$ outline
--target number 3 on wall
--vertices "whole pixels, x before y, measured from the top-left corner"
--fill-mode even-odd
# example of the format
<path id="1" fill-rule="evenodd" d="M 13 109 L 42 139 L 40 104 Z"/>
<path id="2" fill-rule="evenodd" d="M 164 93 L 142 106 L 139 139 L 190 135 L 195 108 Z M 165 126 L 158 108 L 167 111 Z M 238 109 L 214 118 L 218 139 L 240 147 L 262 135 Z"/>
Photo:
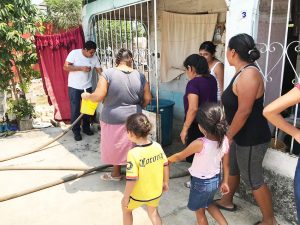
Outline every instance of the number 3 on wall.
<path id="1" fill-rule="evenodd" d="M 246 11 L 242 11 L 242 18 L 246 18 L 247 14 L 247 12 Z"/>

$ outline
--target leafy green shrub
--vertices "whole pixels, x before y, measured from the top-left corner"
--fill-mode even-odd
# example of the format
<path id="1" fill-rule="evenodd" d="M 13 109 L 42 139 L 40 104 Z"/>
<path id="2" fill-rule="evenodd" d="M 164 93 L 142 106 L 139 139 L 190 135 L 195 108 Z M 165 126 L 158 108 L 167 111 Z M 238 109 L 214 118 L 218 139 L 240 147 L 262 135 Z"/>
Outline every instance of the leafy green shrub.
<path id="1" fill-rule="evenodd" d="M 18 100 L 10 100 L 8 103 L 8 112 L 13 114 L 16 115 L 17 120 L 19 120 L 26 117 L 33 118 L 35 117 L 35 113 L 34 106 L 25 99 L 21 98 Z"/>

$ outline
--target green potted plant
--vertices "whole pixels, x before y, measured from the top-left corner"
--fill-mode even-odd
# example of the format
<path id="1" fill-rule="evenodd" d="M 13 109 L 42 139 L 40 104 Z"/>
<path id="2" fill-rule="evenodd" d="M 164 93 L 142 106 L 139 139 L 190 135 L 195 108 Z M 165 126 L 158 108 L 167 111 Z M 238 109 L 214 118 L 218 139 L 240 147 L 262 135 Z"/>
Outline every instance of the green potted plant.
<path id="1" fill-rule="evenodd" d="M 35 114 L 34 106 L 25 99 L 23 98 L 21 98 L 17 100 L 10 100 L 8 103 L 8 113 L 14 114 L 17 120 L 19 127 L 19 129 L 20 131 L 32 129 L 32 118 L 34 118 Z"/>

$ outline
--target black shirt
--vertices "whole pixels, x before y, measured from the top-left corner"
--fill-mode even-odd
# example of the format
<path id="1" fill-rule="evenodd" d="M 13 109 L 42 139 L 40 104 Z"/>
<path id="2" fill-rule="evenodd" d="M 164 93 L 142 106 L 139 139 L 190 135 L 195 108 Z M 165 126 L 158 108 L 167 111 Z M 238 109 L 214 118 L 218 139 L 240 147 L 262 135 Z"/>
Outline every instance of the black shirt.
<path id="1" fill-rule="evenodd" d="M 241 146 L 251 146 L 265 143 L 270 141 L 271 135 L 267 120 L 263 116 L 262 112 L 264 107 L 263 105 L 264 99 L 264 94 L 263 96 L 255 100 L 250 114 L 244 125 L 240 130 L 233 138 L 236 143 Z M 238 98 L 233 91 L 233 84 L 238 75 L 247 67 L 252 66 L 256 67 L 255 65 L 249 64 L 236 74 L 233 78 L 230 84 L 223 93 L 222 98 L 222 102 L 224 106 L 226 117 L 228 124 L 231 124 L 234 117 L 237 111 L 238 107 Z"/>

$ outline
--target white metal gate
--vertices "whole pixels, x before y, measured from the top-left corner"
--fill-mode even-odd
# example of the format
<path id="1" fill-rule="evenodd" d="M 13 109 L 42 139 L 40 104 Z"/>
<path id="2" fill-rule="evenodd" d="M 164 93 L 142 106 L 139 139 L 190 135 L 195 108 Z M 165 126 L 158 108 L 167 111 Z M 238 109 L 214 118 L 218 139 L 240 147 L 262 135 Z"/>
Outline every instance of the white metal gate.
<path id="1" fill-rule="evenodd" d="M 133 67 L 145 75 L 148 81 L 155 80 L 156 104 L 157 113 L 156 114 L 156 127 L 160 128 L 159 119 L 159 84 L 158 69 L 157 38 L 157 4 L 156 0 L 146 0 L 140 2 L 103 12 L 93 15 L 93 16 L 89 25 L 89 37 L 94 39 L 97 45 L 97 49 L 96 53 L 103 67 L 108 68 L 115 66 L 115 56 L 120 48 L 126 48 L 131 50 L 133 54 Z M 156 136 L 159 142 L 160 141 L 161 133 L 160 129 L 156 129 Z"/>

